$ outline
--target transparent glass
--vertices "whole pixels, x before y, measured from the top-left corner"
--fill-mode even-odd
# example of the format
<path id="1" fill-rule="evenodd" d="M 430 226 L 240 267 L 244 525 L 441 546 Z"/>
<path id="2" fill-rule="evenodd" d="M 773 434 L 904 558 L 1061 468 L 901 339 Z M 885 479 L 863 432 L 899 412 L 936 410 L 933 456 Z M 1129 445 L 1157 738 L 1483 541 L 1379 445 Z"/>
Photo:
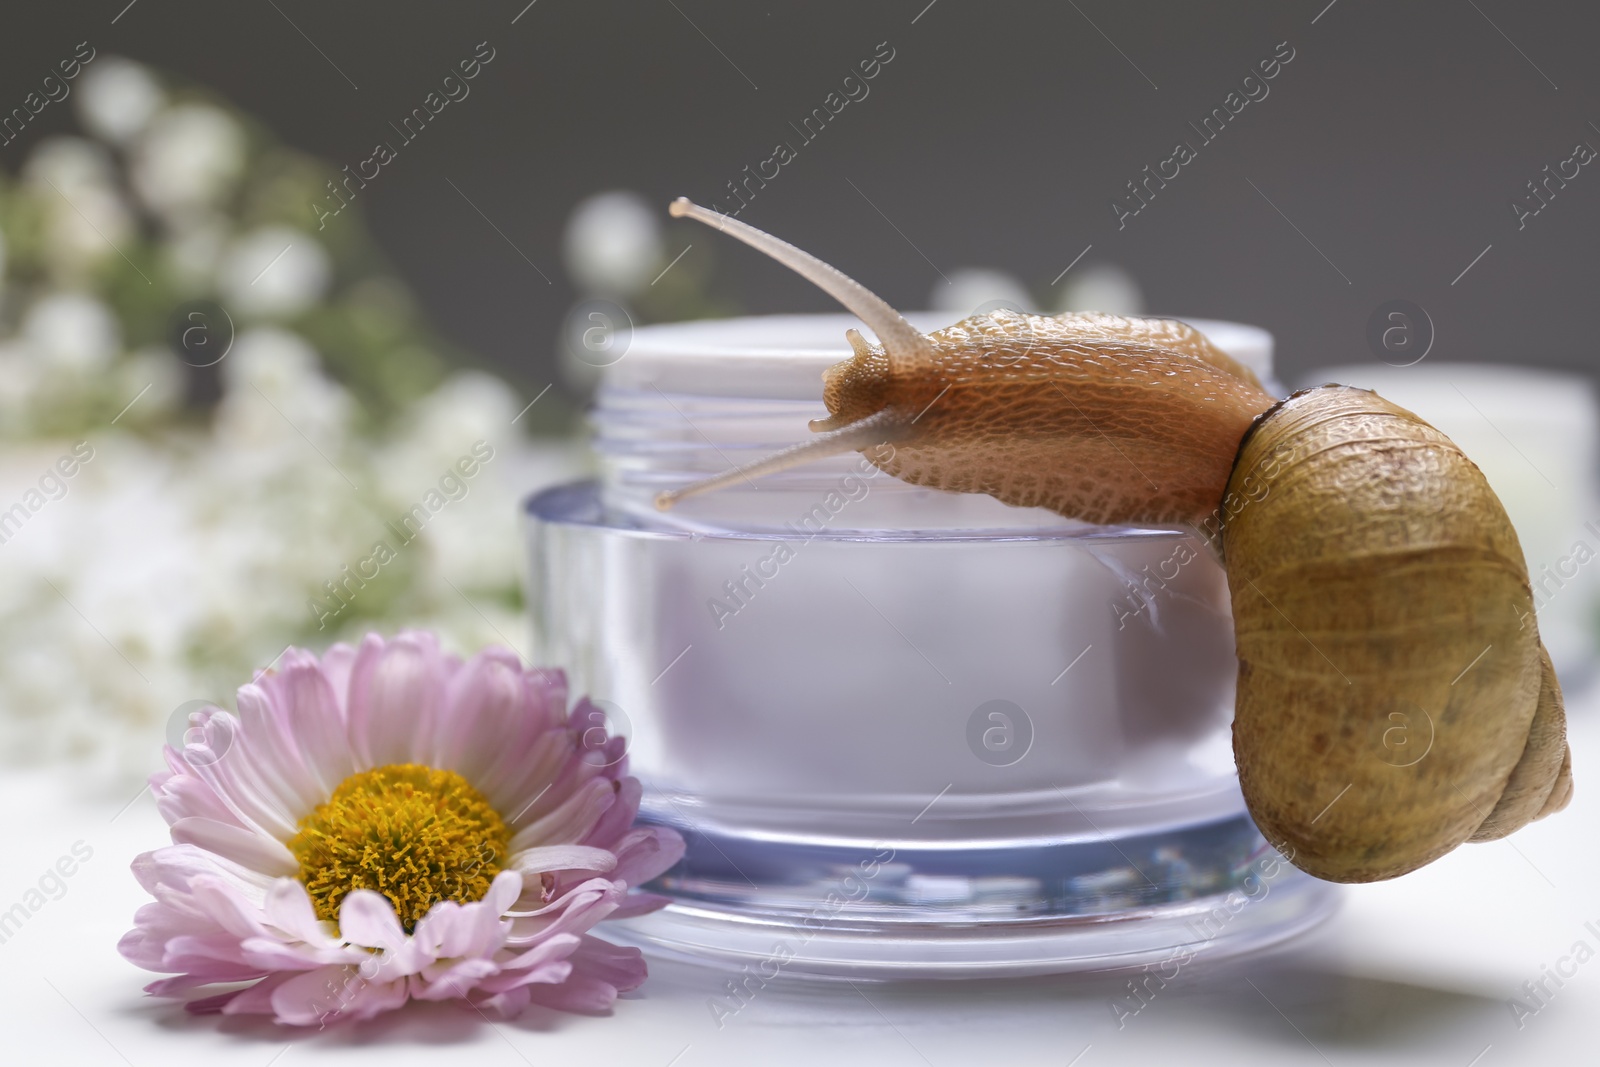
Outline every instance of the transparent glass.
<path id="1" fill-rule="evenodd" d="M 663 516 L 649 504 L 655 493 L 802 438 L 821 402 L 798 396 L 708 395 L 684 352 L 762 351 L 769 363 L 811 336 L 790 318 L 638 330 L 627 358 L 637 362 L 602 388 L 594 420 L 602 480 L 551 488 L 528 501 L 530 589 L 538 659 L 566 666 L 630 741 L 631 767 L 646 785 L 642 816 L 683 831 L 690 851 L 655 887 L 675 900 L 665 912 L 631 922 L 628 935 L 655 951 L 797 975 L 870 977 L 1037 973 L 1162 959 L 1185 945 L 1219 951 L 1273 941 L 1318 919 L 1329 901 L 1327 887 L 1289 869 L 1265 845 L 1245 813 L 1231 759 L 1234 662 L 1225 573 L 1203 545 L 1183 531 L 1093 527 L 984 498 L 917 489 L 877 472 L 855 453 L 697 499 Z"/>

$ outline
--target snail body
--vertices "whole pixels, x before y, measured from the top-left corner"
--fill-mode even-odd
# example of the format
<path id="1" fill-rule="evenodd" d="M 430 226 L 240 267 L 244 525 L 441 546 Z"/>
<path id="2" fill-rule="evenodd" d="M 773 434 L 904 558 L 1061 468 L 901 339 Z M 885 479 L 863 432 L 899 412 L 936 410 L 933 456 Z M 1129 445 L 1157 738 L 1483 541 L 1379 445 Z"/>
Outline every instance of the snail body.
<path id="1" fill-rule="evenodd" d="M 919 486 L 986 495 L 1097 524 L 1190 526 L 1220 553 L 1227 570 L 1239 666 L 1234 727 L 1235 756 L 1246 804 L 1265 837 L 1304 871 L 1332 881 L 1372 881 L 1406 874 L 1468 841 L 1495 839 L 1566 805 L 1572 786 L 1560 688 L 1537 632 L 1526 565 L 1515 532 L 1484 476 L 1442 432 L 1368 391 L 1329 385 L 1278 401 L 1243 367 L 1182 322 L 1097 315 L 980 314 L 924 336 L 891 307 L 831 266 L 745 224 L 680 200 L 671 209 L 726 231 L 788 265 L 836 297 L 878 335 L 878 345 L 849 330 L 853 356 L 824 374 L 824 399 L 831 417 L 811 423 L 815 438 L 658 499 L 658 505 L 837 452 L 858 451 L 886 473 Z"/>

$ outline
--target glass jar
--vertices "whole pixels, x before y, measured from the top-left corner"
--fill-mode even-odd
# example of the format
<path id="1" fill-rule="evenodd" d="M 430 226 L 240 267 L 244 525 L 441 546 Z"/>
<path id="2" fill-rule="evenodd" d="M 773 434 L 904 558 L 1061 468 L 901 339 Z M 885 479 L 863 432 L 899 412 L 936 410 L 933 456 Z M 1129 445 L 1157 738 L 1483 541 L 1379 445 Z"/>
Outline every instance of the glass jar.
<path id="1" fill-rule="evenodd" d="M 1332 888 L 1292 870 L 1264 843 L 1245 811 L 1232 761 L 1230 726 L 1236 665 L 1225 575 L 1209 549 L 1183 530 L 1097 527 L 978 496 L 917 488 L 879 472 L 855 452 L 655 510 L 654 495 L 806 438 L 808 419 L 822 417 L 821 371 L 848 356 L 849 315 L 767 317 L 642 327 L 604 377 L 593 418 L 600 479 L 542 491 L 527 502 L 535 658 L 566 668 L 630 742 L 631 767 L 645 784 L 642 817 L 678 828 L 690 845 L 684 860 L 651 886 L 674 900 L 665 911 L 627 923 L 626 935 L 652 951 L 787 974 L 868 977 L 1041 973 L 1162 960 L 1180 952 L 1238 950 L 1289 935 L 1324 915 Z M 1270 381 L 1271 335 L 1250 326 L 1195 321 L 1218 345 Z M 945 322 L 909 315 L 925 331 Z"/>

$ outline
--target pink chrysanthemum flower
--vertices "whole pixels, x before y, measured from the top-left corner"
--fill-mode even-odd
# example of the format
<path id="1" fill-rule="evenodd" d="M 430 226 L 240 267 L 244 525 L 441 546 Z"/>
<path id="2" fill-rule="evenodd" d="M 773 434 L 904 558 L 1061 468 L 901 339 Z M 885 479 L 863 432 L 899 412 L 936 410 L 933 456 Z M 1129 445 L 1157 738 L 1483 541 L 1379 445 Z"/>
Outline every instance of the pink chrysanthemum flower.
<path id="1" fill-rule="evenodd" d="M 137 857 L 132 870 L 156 901 L 141 908 L 119 949 L 146 970 L 175 973 L 146 987 L 151 994 L 173 996 L 216 983 L 255 983 L 188 1003 L 190 1010 L 269 1014 L 285 1025 L 318 1025 L 338 1018 L 367 1018 L 412 1000 L 464 999 L 481 1009 L 511 1016 L 532 1003 L 573 1011 L 600 1012 L 647 975 L 638 950 L 613 946 L 587 933 L 600 920 L 642 914 L 665 901 L 630 889 L 674 864 L 684 844 L 672 830 L 634 827 L 640 784 L 625 774 L 624 738 L 606 736 L 597 708 L 583 700 L 568 715 L 566 679 L 560 671 L 529 670 L 504 649 L 489 649 L 465 661 L 442 653 L 433 634 L 409 631 L 388 642 L 370 634 L 358 648 L 337 644 L 321 658 L 296 648 L 238 692 L 238 717 L 216 708 L 196 713 L 183 751 L 164 750 L 169 769 L 151 780 L 174 844 Z"/>

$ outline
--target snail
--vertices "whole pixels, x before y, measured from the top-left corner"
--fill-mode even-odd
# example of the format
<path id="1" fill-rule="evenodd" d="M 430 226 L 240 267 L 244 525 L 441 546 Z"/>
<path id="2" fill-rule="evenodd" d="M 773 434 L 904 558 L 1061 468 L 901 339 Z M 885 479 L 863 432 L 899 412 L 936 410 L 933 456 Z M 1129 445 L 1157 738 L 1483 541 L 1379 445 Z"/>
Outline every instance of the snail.
<path id="1" fill-rule="evenodd" d="M 1251 373 L 1183 322 L 1093 314 L 1042 316 L 1005 312 L 973 316 L 926 335 L 852 278 L 780 239 L 680 197 L 669 211 L 712 225 L 776 259 L 832 295 L 877 335 L 878 344 L 847 330 L 853 356 L 824 373 L 824 398 L 830 417 L 810 423 L 815 438 L 656 499 L 657 506 L 836 453 L 859 451 L 886 473 L 918 486 L 977 493 L 1100 525 L 1191 527 L 1226 566 L 1238 664 L 1233 742 L 1240 783 L 1249 812 L 1266 839 L 1300 869 L 1325 880 L 1361 883 L 1405 875 L 1467 842 L 1497 839 L 1567 805 L 1572 787 L 1561 690 L 1538 633 L 1525 559 L 1506 512 L 1479 470 L 1441 431 L 1369 391 L 1330 384 L 1277 399 Z"/>

